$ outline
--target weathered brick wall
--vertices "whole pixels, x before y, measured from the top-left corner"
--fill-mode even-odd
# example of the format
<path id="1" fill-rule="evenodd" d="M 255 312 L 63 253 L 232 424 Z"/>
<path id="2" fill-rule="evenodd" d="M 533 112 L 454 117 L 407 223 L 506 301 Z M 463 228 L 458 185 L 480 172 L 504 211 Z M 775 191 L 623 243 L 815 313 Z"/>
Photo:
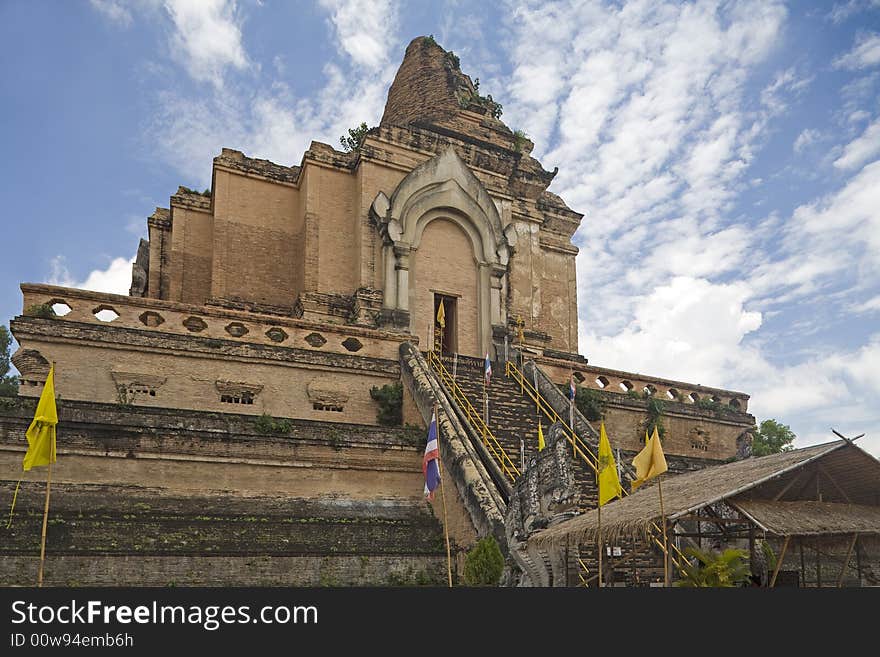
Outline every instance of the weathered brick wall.
<path id="1" fill-rule="evenodd" d="M 412 309 L 412 330 L 419 338 L 421 344 L 431 344 L 434 292 L 443 293 L 456 297 L 455 321 L 458 335 L 457 352 L 475 357 L 480 355 L 478 316 L 478 271 L 474 258 L 474 247 L 462 229 L 451 221 L 438 219 L 429 223 L 424 231 L 419 248 L 411 259 L 411 288 L 415 297 Z"/>
<path id="2" fill-rule="evenodd" d="M 358 286 L 360 268 L 356 246 L 357 219 L 354 213 L 357 204 L 356 191 L 356 180 L 349 170 L 341 171 L 319 166 L 309 166 L 310 174 L 304 190 L 306 201 L 306 221 L 314 223 L 317 233 L 317 291 L 323 293 L 351 295 Z"/>
<path id="3" fill-rule="evenodd" d="M 213 222 L 212 297 L 241 300 L 274 305 L 290 305 L 300 291 L 294 287 L 294 259 L 297 249 L 295 238 L 301 218 L 293 216 L 299 191 L 291 184 L 249 177 L 228 169 L 215 167 L 213 198 Z"/>
<path id="4" fill-rule="evenodd" d="M 204 304 L 211 296 L 212 257 L 213 245 L 213 217 L 210 211 L 210 199 L 197 194 L 179 194 L 172 198 L 172 222 L 169 300 L 195 304 Z M 199 198 L 191 200 L 194 195 Z"/>
<path id="5" fill-rule="evenodd" d="M 441 524 L 422 496 L 421 458 L 425 443 L 422 433 L 396 429 L 297 421 L 268 434 L 260 433 L 255 418 L 242 415 L 124 407 L 60 400 L 57 462 L 53 467 L 53 493 L 49 525 L 47 579 L 49 584 L 220 585 L 331 585 L 424 583 L 440 581 L 445 573 L 445 547 Z M 45 470 L 38 467 L 23 476 L 13 524 L 0 548 L 0 584 L 31 584 L 36 566 L 33 548 L 39 541 Z M 35 398 L 12 398 L 0 407 L 0 499 L 10 504 L 26 446 L 24 434 L 35 408 Z"/>

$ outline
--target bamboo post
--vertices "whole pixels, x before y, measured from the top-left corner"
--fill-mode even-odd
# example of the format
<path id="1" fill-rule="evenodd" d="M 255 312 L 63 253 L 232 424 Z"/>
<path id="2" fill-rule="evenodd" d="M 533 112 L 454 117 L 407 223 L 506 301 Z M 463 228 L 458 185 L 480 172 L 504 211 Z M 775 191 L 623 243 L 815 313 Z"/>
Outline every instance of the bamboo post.
<path id="1" fill-rule="evenodd" d="M 660 505 L 662 528 L 663 545 L 664 567 L 664 587 L 669 587 L 670 582 L 669 579 L 668 554 L 668 546 L 666 520 L 662 492 L 662 484 L 658 477 L 658 490 Z"/>
<path id="2" fill-rule="evenodd" d="M 602 589 L 603 583 L 602 584 L 603 558 L 603 550 L 601 526 L 601 505 L 597 506 L 598 516 L 597 522 L 598 526 L 597 532 L 598 554 L 598 587 Z"/>
<path id="3" fill-rule="evenodd" d="M 47 528 L 47 522 L 49 506 L 52 463 L 50 461 L 48 465 L 46 488 L 46 494 L 43 519 L 42 525 L 41 544 L 40 561 L 39 565 L 37 586 L 42 588 L 45 556 L 45 551 Z"/>
<path id="4" fill-rule="evenodd" d="M 776 564 L 769 586 L 770 588 L 774 588 L 778 574 L 786 554 L 787 549 L 790 541 L 791 536 L 786 536 L 781 552 Z"/>
<path id="5" fill-rule="evenodd" d="M 437 405 L 435 402 L 434 409 L 434 417 L 437 418 L 437 433 L 438 455 L 437 461 L 438 467 L 438 472 L 440 476 L 441 500 L 443 508 L 444 523 L 444 530 L 447 555 L 448 587 L 452 589 L 451 558 L 451 552 L 448 528 L 448 522 L 447 509 L 445 499 L 445 487 L 443 482 L 442 465 L 442 460 L 440 450 L 440 424 L 437 415 Z"/>
<path id="6" fill-rule="evenodd" d="M 850 561 L 853 549 L 858 538 L 858 534 L 854 532 L 853 538 L 850 544 L 845 558 L 842 567 L 840 575 L 837 582 L 837 586 L 838 588 L 842 587 L 842 584 L 845 573 Z"/>

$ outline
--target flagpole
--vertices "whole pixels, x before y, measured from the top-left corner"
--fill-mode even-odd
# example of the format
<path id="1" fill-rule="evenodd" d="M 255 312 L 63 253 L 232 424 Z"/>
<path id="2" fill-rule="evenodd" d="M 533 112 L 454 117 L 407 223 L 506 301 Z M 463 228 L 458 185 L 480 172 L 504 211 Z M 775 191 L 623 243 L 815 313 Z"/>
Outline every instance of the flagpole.
<path id="1" fill-rule="evenodd" d="M 46 489 L 46 495 L 42 526 L 40 561 L 38 575 L 38 581 L 37 586 L 42 588 L 45 556 L 45 549 L 47 529 L 47 522 L 50 497 L 50 489 L 52 465 L 50 460 L 48 467 Z"/>
<path id="2" fill-rule="evenodd" d="M 451 552 L 448 528 L 448 522 L 447 509 L 445 499 L 445 486 L 443 485 L 442 466 L 442 460 L 440 452 L 440 436 L 439 419 L 437 416 L 437 405 L 435 402 L 434 407 L 434 417 L 437 418 L 437 437 L 438 455 L 437 462 L 440 478 L 441 500 L 443 508 L 444 523 L 444 531 L 446 544 L 447 558 L 448 582 L 448 587 L 452 588 L 451 559 Z"/>
<path id="3" fill-rule="evenodd" d="M 597 507 L 598 515 L 597 523 L 598 525 L 598 535 L 597 539 L 598 545 L 598 587 L 602 589 L 603 581 L 602 572 L 603 568 L 602 564 L 603 560 L 603 551 L 601 527 L 601 504 Z"/>
<path id="4" fill-rule="evenodd" d="M 668 546 L 667 537 L 666 519 L 663 502 L 662 489 L 662 483 L 658 478 L 658 489 L 660 504 L 664 553 L 664 586 L 669 588 Z"/>

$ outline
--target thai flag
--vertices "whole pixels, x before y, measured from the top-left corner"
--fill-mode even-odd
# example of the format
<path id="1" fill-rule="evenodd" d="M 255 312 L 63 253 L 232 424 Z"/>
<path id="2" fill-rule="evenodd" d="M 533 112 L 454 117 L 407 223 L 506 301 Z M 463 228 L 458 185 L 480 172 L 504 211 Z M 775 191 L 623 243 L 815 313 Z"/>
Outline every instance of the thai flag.
<path id="1" fill-rule="evenodd" d="M 424 494 L 428 500 L 434 500 L 434 492 L 440 482 L 439 464 L 438 435 L 436 412 L 434 412 L 429 426 L 427 442 L 423 459 L 423 471 L 425 478 Z"/>
<path id="2" fill-rule="evenodd" d="M 491 379 L 492 373 L 492 368 L 491 363 L 488 351 L 485 358 L 484 369 L 485 382 L 488 387 Z"/>
<path id="3" fill-rule="evenodd" d="M 574 401 L 576 394 L 576 386 L 574 380 L 573 374 L 571 374 L 570 379 L 570 401 Z"/>

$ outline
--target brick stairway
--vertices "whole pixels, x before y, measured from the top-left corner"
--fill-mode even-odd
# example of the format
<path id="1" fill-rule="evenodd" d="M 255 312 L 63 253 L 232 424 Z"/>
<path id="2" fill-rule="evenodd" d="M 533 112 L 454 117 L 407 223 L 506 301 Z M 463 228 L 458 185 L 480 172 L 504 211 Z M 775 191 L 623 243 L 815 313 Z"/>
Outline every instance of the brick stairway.
<path id="1" fill-rule="evenodd" d="M 493 375 L 488 390 L 489 416 L 488 426 L 518 468 L 523 469 L 520 447 L 520 438 L 524 440 L 525 461 L 538 452 L 538 426 L 539 416 L 534 402 L 528 396 L 523 395 L 519 384 L 512 379 L 505 376 L 503 362 L 492 362 Z M 483 408 L 483 391 L 484 359 L 458 356 L 456 382 L 474 407 L 482 414 Z M 578 457 L 573 472 L 579 488 L 582 492 L 582 502 L 587 509 L 595 506 L 596 494 L 595 476 L 591 468 Z M 546 440 L 550 423 L 544 414 L 540 416 Z M 444 357 L 443 362 L 449 373 L 453 372 L 453 357 Z"/>
<path id="2" fill-rule="evenodd" d="M 522 470 L 524 466 L 521 459 L 520 438 L 524 440 L 526 462 L 532 454 L 537 453 L 538 441 L 537 435 L 538 419 L 534 402 L 521 394 L 519 385 L 504 375 L 503 363 L 492 363 L 493 373 L 488 391 L 489 419 L 488 426 L 518 469 Z M 476 410 L 483 414 L 483 384 L 484 360 L 478 358 L 458 356 L 456 382 Z M 453 373 L 453 358 L 444 356 L 443 362 L 449 372 Z M 547 422 L 545 417 L 542 421 L 545 432 L 547 428 Z"/>

